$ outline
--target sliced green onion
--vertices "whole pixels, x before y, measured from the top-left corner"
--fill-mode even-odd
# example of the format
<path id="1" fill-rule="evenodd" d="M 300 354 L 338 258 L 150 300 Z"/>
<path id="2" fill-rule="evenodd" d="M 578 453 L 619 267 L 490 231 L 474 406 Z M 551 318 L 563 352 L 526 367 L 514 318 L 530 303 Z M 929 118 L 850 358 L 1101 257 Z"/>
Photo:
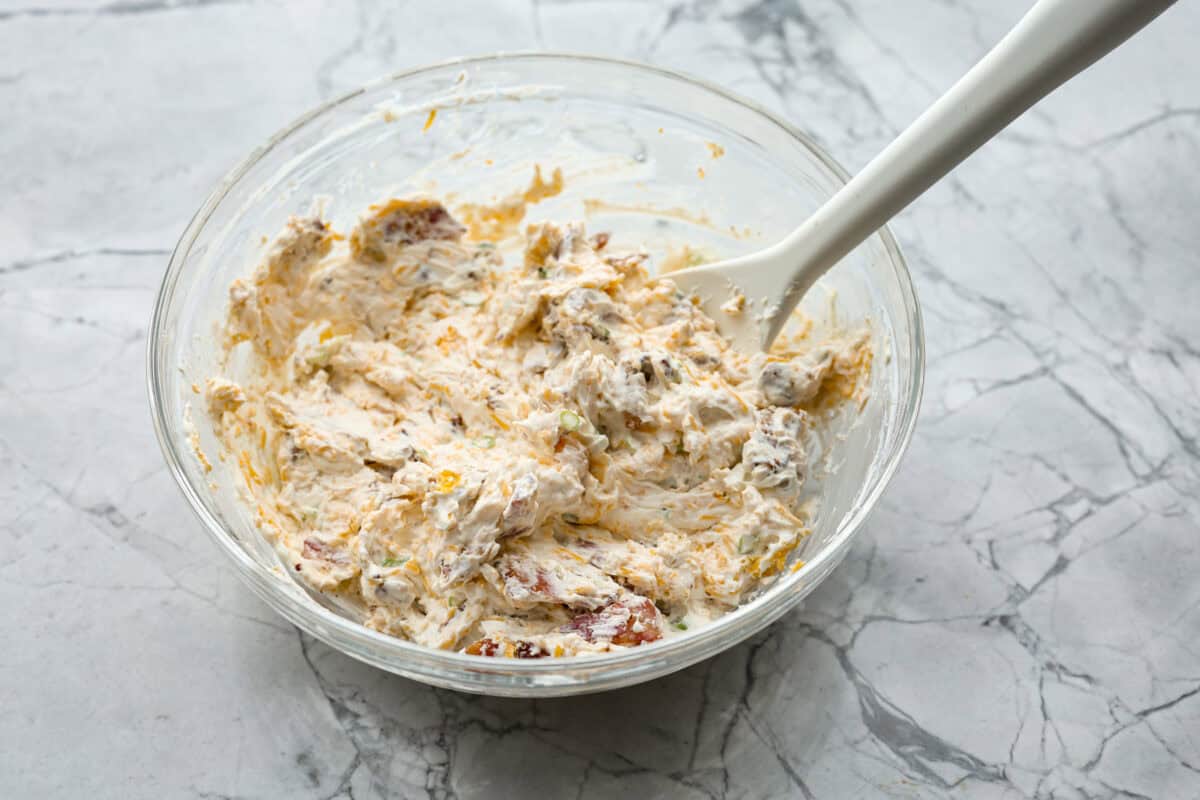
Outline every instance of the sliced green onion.
<path id="1" fill-rule="evenodd" d="M 393 567 L 400 566 L 406 563 L 410 559 L 407 557 L 400 557 L 394 558 L 390 557 L 384 559 L 382 562 L 382 566 L 387 567 Z"/>
<path id="2" fill-rule="evenodd" d="M 573 411 L 563 409 L 559 415 L 560 425 L 562 429 L 569 432 L 577 430 L 580 426 L 581 422 L 581 417 Z"/>
<path id="3" fill-rule="evenodd" d="M 740 537 L 737 547 L 738 554 L 747 555 L 753 551 L 757 543 L 756 537 L 752 535 L 748 534 Z"/>
<path id="4" fill-rule="evenodd" d="M 688 625 L 682 620 L 678 620 L 671 623 L 673 627 L 680 631 L 684 631 L 688 630 Z"/>
<path id="5" fill-rule="evenodd" d="M 494 447 L 496 443 L 495 437 L 491 435 L 485 435 L 476 438 L 473 441 L 474 446 L 483 449 L 490 449 Z"/>
<path id="6" fill-rule="evenodd" d="M 538 277 L 544 279 L 548 277 L 548 273 L 545 267 L 538 267 Z"/>
<path id="7" fill-rule="evenodd" d="M 485 241 L 477 243 L 477 248 L 483 250 L 495 250 L 495 244 L 489 241 Z"/>

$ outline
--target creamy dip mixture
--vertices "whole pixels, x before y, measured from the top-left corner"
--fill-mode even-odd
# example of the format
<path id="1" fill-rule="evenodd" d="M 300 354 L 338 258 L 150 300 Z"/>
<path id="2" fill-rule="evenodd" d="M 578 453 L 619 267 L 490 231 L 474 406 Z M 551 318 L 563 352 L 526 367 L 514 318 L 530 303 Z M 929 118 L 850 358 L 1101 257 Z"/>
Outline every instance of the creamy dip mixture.
<path id="1" fill-rule="evenodd" d="M 788 559 L 806 533 L 807 506 L 801 497 L 808 461 L 803 444 L 815 411 L 860 392 L 871 354 L 864 335 L 833 342 L 781 341 L 769 355 L 746 356 L 732 349 L 694 302 L 668 280 L 649 277 L 644 253 L 611 254 L 606 234 L 588 236 L 580 223 L 529 225 L 521 265 L 506 268 L 492 243 L 467 239 L 465 227 L 434 199 L 397 199 L 373 207 L 346 238 L 318 216 L 291 219 L 251 277 L 233 283 L 226 329 L 227 366 L 238 357 L 254 365 L 240 382 L 214 376 L 207 385 L 208 407 L 229 458 L 236 459 L 260 526 L 298 578 L 356 608 L 366 626 L 422 644 L 487 656 L 562 656 L 634 647 L 701 625 L 729 611 L 795 562 Z M 725 313 L 748 313 L 732 302 Z"/>

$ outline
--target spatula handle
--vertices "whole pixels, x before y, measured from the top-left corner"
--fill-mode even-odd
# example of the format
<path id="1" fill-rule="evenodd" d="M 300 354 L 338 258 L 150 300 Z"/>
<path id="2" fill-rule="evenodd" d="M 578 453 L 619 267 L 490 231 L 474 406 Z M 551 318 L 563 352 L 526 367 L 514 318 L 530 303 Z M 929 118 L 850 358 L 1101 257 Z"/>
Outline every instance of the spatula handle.
<path id="1" fill-rule="evenodd" d="M 1175 0 L 1039 0 L 1003 40 L 807 221 L 777 247 L 795 252 L 798 269 L 789 289 L 786 307 L 774 322 L 780 326 L 793 306 L 822 274 L 979 147 L 1036 102 L 1126 40 L 1170 6 Z M 768 342 L 777 332 L 777 327 L 769 333 Z"/>

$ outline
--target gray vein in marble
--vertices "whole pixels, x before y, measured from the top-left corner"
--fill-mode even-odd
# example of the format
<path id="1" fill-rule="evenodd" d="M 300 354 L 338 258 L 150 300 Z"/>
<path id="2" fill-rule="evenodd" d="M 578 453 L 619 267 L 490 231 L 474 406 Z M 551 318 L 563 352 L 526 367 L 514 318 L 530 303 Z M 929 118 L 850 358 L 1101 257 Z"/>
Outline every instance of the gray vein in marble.
<path id="1" fill-rule="evenodd" d="M 171 251 L 166 249 L 112 248 L 107 247 L 82 250 L 68 250 L 26 259 L 21 259 L 5 264 L 0 264 L 0 275 L 28 270 L 32 269 L 44 264 L 58 264 L 68 261 L 95 256 L 117 256 L 121 257 L 164 256 L 170 255 Z"/>
<path id="2" fill-rule="evenodd" d="M 49 6 L 17 8 L 10 10 L 0 10 L 0 21 L 19 18 L 35 18 L 77 16 L 100 16 L 105 15 L 124 16 L 211 6 L 243 3 L 247 0 L 130 0 L 92 7 L 66 6 Z"/>

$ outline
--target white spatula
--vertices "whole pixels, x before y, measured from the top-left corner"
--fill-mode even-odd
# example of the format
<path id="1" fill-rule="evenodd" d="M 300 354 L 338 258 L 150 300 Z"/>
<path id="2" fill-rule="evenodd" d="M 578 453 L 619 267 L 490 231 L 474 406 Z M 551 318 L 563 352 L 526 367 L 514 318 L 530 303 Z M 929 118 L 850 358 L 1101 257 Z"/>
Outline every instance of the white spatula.
<path id="1" fill-rule="evenodd" d="M 684 270 L 670 276 L 683 291 L 696 291 L 705 310 L 740 350 L 751 353 L 769 347 L 799 300 L 820 276 L 948 172 L 1037 101 L 1126 40 L 1172 4 L 1175 0 L 1039 0 L 1020 22 L 982 60 L 835 195 L 785 239 L 768 249 L 746 256 Z M 737 315 L 719 309 L 737 289 L 746 296 L 744 311 Z"/>

